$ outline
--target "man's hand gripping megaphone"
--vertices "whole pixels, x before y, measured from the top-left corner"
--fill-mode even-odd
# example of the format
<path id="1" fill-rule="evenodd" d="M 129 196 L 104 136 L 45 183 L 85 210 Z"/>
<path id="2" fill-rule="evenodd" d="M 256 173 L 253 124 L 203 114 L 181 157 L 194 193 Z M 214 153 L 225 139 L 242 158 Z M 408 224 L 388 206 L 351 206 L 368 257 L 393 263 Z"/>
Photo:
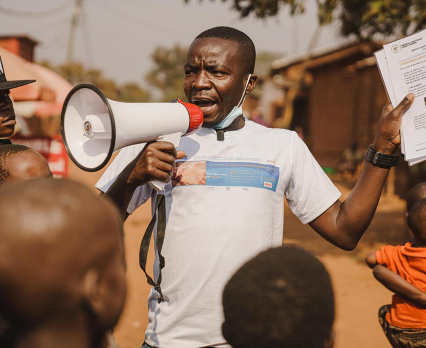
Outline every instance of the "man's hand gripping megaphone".
<path id="1" fill-rule="evenodd" d="M 147 143 L 146 147 L 141 152 L 127 180 L 127 184 L 134 187 L 140 186 L 149 183 L 155 189 L 160 190 L 164 190 L 164 184 L 170 181 L 173 174 L 176 159 L 181 159 L 186 156 L 184 151 L 177 151 L 176 148 L 178 147 L 181 135 L 179 134 L 168 135 L 154 142 Z"/>

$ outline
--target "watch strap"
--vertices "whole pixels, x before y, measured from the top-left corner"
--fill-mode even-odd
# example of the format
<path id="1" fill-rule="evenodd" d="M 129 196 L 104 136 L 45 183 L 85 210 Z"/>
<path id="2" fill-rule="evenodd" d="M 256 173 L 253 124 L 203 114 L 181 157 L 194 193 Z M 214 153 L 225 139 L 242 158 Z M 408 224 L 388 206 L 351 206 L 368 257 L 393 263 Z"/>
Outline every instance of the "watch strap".
<path id="1" fill-rule="evenodd" d="M 398 155 L 389 155 L 381 153 L 373 149 L 370 144 L 368 148 L 365 160 L 368 163 L 374 164 L 372 165 L 382 168 L 389 169 L 397 164 L 399 157 Z"/>

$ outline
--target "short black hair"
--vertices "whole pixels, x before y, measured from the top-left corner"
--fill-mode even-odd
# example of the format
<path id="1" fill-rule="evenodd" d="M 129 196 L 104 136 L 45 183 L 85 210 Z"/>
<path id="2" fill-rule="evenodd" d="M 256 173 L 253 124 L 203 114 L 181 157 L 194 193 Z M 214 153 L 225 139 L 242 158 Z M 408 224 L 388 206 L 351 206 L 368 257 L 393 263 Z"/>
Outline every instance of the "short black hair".
<path id="1" fill-rule="evenodd" d="M 407 221 L 409 227 L 413 233 L 416 240 L 423 243 L 426 243 L 426 198 L 422 198 L 424 199 L 419 200 L 413 205 L 408 214 Z"/>
<path id="2" fill-rule="evenodd" d="M 421 199 L 426 198 L 426 182 L 421 182 L 413 187 L 409 192 L 407 196 L 406 202 L 407 206 L 407 212 L 409 212 L 416 202 L 420 200 Z"/>
<path id="3" fill-rule="evenodd" d="M 225 26 L 219 26 L 207 30 L 198 35 L 195 39 L 204 38 L 217 38 L 221 39 L 234 41 L 238 43 L 245 58 L 245 62 L 246 70 L 247 74 L 253 74 L 254 72 L 256 56 L 256 50 L 253 42 L 248 35 L 234 28 Z"/>
<path id="4" fill-rule="evenodd" d="M 222 331 L 225 338 L 234 348 L 253 348 L 263 347 L 286 348 L 324 348 L 324 344 L 331 337 L 334 318 L 334 298 L 332 285 L 328 272 L 320 261 L 313 255 L 301 248 L 291 245 L 287 245 L 270 249 L 261 253 L 242 266 L 231 278 L 225 286 L 222 298 L 225 320 L 222 326 Z"/>
<path id="5" fill-rule="evenodd" d="M 0 184 L 4 181 L 10 177 L 10 172 L 6 164 L 7 158 L 15 154 L 26 151 L 31 150 L 30 148 L 24 145 L 14 144 L 7 144 L 3 145 L 0 145 Z"/>

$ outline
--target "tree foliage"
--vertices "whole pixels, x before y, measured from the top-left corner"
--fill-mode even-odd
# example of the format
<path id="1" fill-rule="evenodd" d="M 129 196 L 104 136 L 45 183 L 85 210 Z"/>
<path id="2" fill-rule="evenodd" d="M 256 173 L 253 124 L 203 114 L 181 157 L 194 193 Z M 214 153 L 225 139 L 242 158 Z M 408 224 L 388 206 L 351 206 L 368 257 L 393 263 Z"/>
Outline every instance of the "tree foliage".
<path id="1" fill-rule="evenodd" d="M 388 36 L 390 35 L 405 36 L 417 31 L 426 27 L 426 0 L 316 0 L 318 7 L 318 18 L 321 25 L 328 24 L 336 19 L 340 24 L 340 30 L 343 37 L 355 36 L 360 40 L 371 40 L 377 34 Z M 242 19 L 252 14 L 257 18 L 264 19 L 270 17 L 276 16 L 282 8 L 288 7 L 292 15 L 303 13 L 305 9 L 305 4 L 307 0 L 221 0 L 224 2 L 232 2 L 232 8 L 238 12 Z M 184 0 L 187 4 L 191 0 Z"/>
<path id="2" fill-rule="evenodd" d="M 270 17 L 276 16 L 283 7 L 288 6 L 292 15 L 304 12 L 305 8 L 305 0 L 222 0 L 223 3 L 228 1 L 232 2 L 232 9 L 236 10 L 240 14 L 241 18 L 245 18 L 252 14 L 253 14 L 258 18 L 264 19 Z M 192 0 L 183 0 L 185 3 L 189 3 Z M 203 0 L 198 0 L 201 2 Z"/>
<path id="3" fill-rule="evenodd" d="M 426 0 L 326 0 L 320 1 L 316 0 L 320 3 L 319 9 L 330 19 L 334 16 L 340 23 L 341 34 L 346 37 L 354 35 L 361 40 L 372 40 L 377 33 L 386 36 L 392 35 L 403 36 L 408 35 L 426 27 Z"/>
<path id="4" fill-rule="evenodd" d="M 150 93 L 140 87 L 138 84 L 134 83 L 127 83 L 119 87 L 119 100 L 123 102 L 147 102 L 151 101 L 151 97 Z"/>
<path id="5" fill-rule="evenodd" d="M 254 73 L 260 77 L 260 78 L 264 78 L 268 76 L 269 75 L 272 62 L 283 57 L 284 55 L 285 54 L 278 52 L 262 51 L 257 53 L 256 57 L 256 61 Z"/>
<path id="6" fill-rule="evenodd" d="M 174 99 L 179 98 L 183 100 L 187 100 L 183 92 L 184 66 L 186 59 L 187 48 L 182 47 L 178 45 L 173 46 L 175 47 L 169 48 L 159 46 L 155 49 L 151 56 L 152 61 L 154 66 L 152 68 L 146 75 L 146 81 L 159 92 L 161 93 L 161 101 L 168 102 Z"/>
<path id="7" fill-rule="evenodd" d="M 149 92 L 139 86 L 135 83 L 127 83 L 119 86 L 114 80 L 106 78 L 100 69 L 87 69 L 80 63 L 67 63 L 54 67 L 47 61 L 41 63 L 42 65 L 56 72 L 63 77 L 73 85 L 84 83 L 89 83 L 99 88 L 104 93 L 107 98 L 114 100 L 125 102 L 147 102 L 151 100 L 151 96 Z"/>

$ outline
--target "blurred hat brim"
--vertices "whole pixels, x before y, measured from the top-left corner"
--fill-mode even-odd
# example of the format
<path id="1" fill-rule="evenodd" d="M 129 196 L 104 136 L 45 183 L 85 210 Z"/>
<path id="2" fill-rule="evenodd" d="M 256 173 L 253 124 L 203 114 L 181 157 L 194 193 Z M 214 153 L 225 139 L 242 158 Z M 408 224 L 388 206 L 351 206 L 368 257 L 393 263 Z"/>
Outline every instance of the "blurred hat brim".
<path id="1" fill-rule="evenodd" d="M 34 82 L 37 80 L 16 80 L 14 81 L 10 81 L 0 82 L 0 90 L 6 90 L 15 88 L 29 84 Z"/>

